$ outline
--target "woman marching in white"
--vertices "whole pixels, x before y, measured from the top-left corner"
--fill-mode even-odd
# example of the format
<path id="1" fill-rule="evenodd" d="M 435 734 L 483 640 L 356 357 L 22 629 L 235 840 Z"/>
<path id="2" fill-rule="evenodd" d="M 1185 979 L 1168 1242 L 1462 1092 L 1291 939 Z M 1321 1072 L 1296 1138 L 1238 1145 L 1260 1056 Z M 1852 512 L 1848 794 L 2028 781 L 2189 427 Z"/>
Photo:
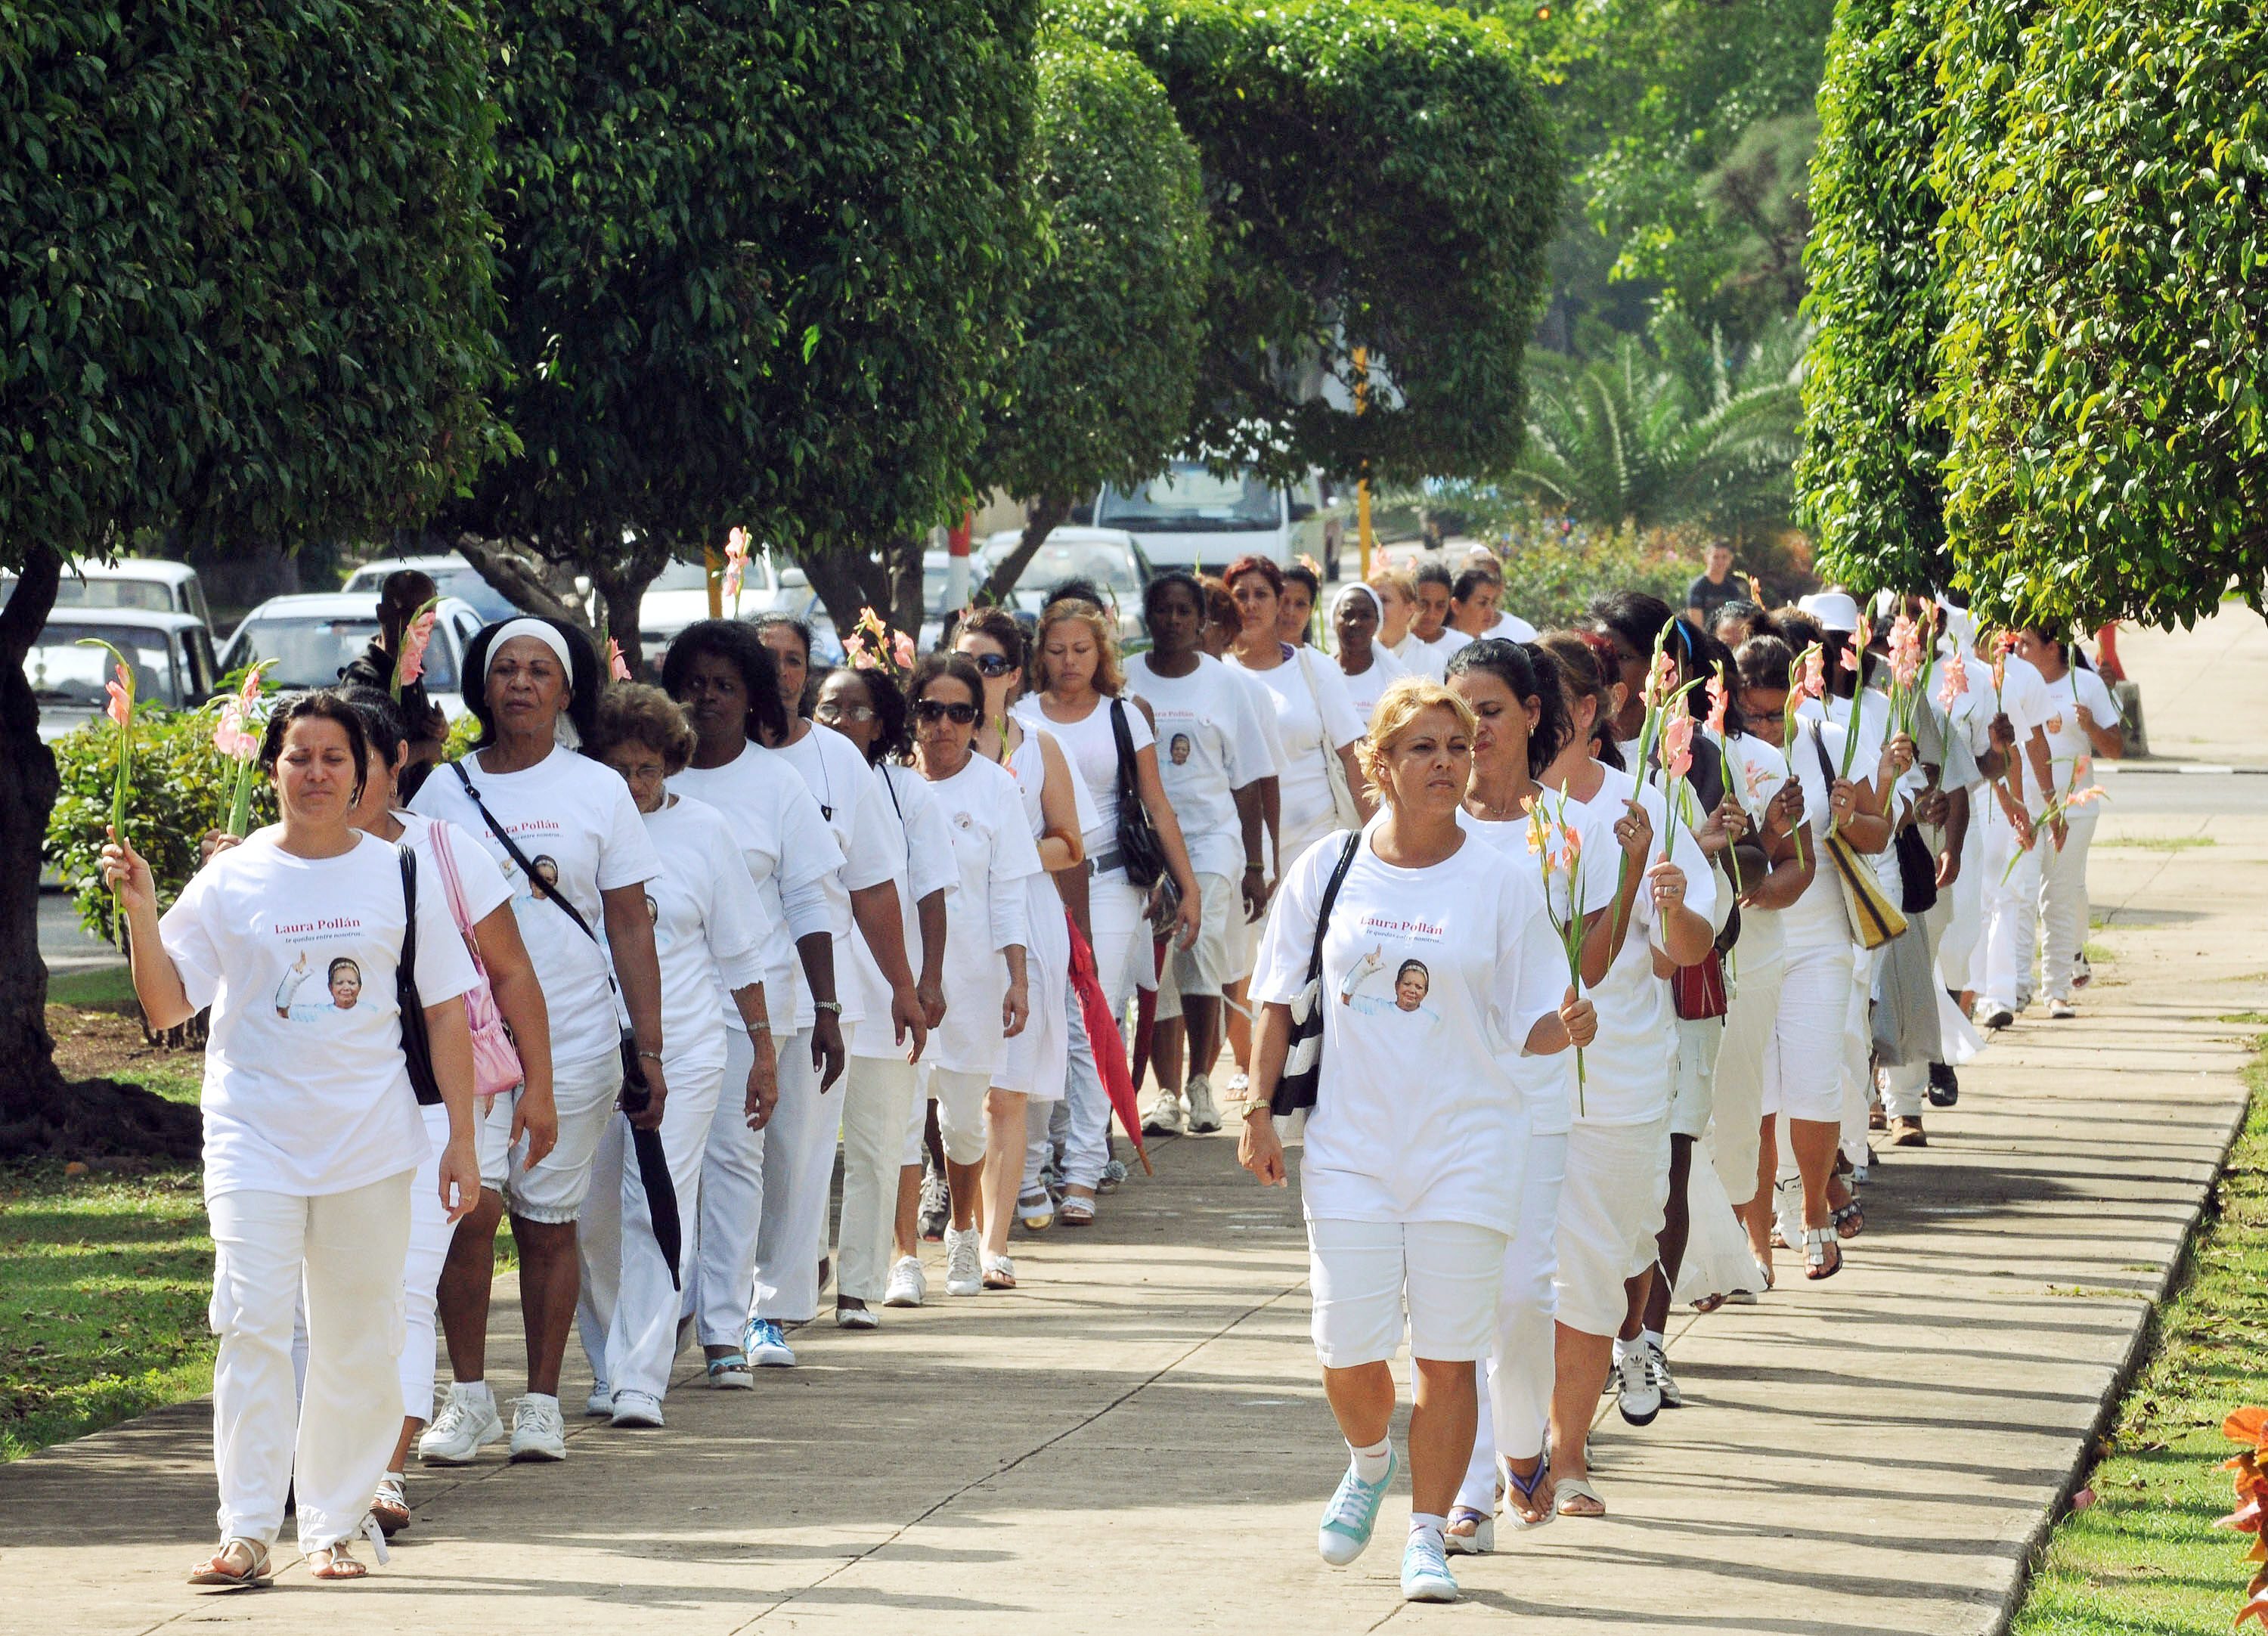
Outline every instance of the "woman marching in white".
<path id="1" fill-rule="evenodd" d="M 988 1142 L 986 1100 L 1001 1065 L 1005 1045 L 1022 1031 L 1030 1014 L 1027 952 L 1030 940 L 1027 880 L 1042 873 L 1015 779 L 1005 768 L 971 753 L 971 742 L 984 699 L 983 682 L 974 663 L 958 654 L 932 653 L 918 661 L 909 682 L 918 768 L 942 809 L 958 873 L 957 889 L 948 897 L 944 1021 L 932 1037 L 931 1080 L 945 1151 L 951 1215 L 946 1232 L 947 1294 L 973 1296 L 982 1289 L 984 1273 L 978 1217 Z"/>
<path id="2" fill-rule="evenodd" d="M 2071 801 L 2089 785 L 2088 771 L 2093 758 L 2118 759 L 2124 753 L 2124 728 L 2116 703 L 2100 675 L 2085 663 L 2077 645 L 2043 627 L 2031 625 L 2017 631 L 2014 652 L 2038 670 L 2046 685 L 2050 713 L 2043 726 L 2051 755 L 2050 797 L 2063 804 L 2039 856 L 2040 984 L 2053 1020 L 2076 1016 L 2073 995 L 2091 976 L 2082 951 L 2088 923 L 2087 864 L 2099 812 L 2090 800 Z M 2018 958 L 2029 964 L 2029 949 L 2019 949 Z"/>
<path id="3" fill-rule="evenodd" d="M 762 1129 L 777 1099 L 774 1051 L 763 986 L 771 928 L 727 823 L 714 808 L 664 787 L 685 765 L 696 741 L 677 704 L 657 687 L 617 683 L 602 698 L 591 752 L 623 778 L 664 866 L 646 888 L 661 971 L 671 1095 L 659 1135 L 682 1218 L 695 1218 L 712 1119 Z M 681 1285 L 694 1280 L 698 1235 L 683 1235 L 674 1271 L 657 1242 L 637 1158 L 618 1119 L 602 1139 L 584 1223 L 586 1271 L 578 1319 L 595 1383 L 586 1413 L 609 1416 L 616 1427 L 660 1427 L 670 1370 L 677 1349 Z M 727 1079 L 727 1028 L 739 1029 L 752 1044 L 749 1067 L 735 1082 Z M 721 984 L 733 1006 L 729 1018 L 718 995 Z"/>
<path id="4" fill-rule="evenodd" d="M 282 819 L 197 873 L 160 922 L 150 866 L 116 837 L 103 851 L 103 873 L 129 920 L 134 987 L 151 1027 L 169 1029 L 213 1008 L 202 1094 L 204 1188 L 217 1253 L 210 1318 L 219 1339 L 213 1394 L 221 1545 L 190 1573 L 190 1583 L 231 1588 L 267 1584 L 288 1488 L 296 1491 L 298 1539 L 320 1581 L 358 1579 L 368 1572 L 348 1544 L 357 1532 L 377 1533 L 368 1507 L 401 1422 L 402 1275 L 410 1228 L 412 1178 L 430 1152 L 408 1068 L 394 981 L 408 939 L 415 938 L 417 999 L 450 1133 L 435 1178 L 446 1213 L 454 1220 L 479 1199 L 471 1041 L 460 998 L 475 976 L 435 873 L 415 863 L 416 922 L 409 920 L 403 861 L 394 848 L 349 823 L 370 768 L 359 714 L 335 693 L 300 695 L 269 717 L 261 755 L 275 783 Z M 295 1399 L 291 1338 L 304 1287 L 309 1339 L 304 1404 Z M 289 973 L 300 967 L 327 976 L 276 1004 Z"/>
<path id="5" fill-rule="evenodd" d="M 1349 1564 L 1367 1546 L 1396 1464 L 1388 1431 L 1396 1396 L 1388 1361 L 1409 1332 L 1416 1396 L 1410 1431 L 1414 1514 L 1401 1569 L 1403 1595 L 1415 1601 L 1454 1600 L 1441 1534 L 1471 1447 L 1478 1408 L 1474 1363 L 1486 1353 L 1507 1249 L 1519 1220 L 1528 1118 L 1514 1063 L 1591 1040 L 1593 1011 L 1571 991 L 1537 878 L 1469 838 L 1459 813 L 1471 775 L 1473 714 L 1440 684 L 1411 677 L 1388 690 L 1361 748 L 1365 774 L 1385 804 L 1374 827 L 1315 844 L 1286 873 L 1263 939 L 1252 994 L 1263 1006 L 1240 1159 L 1265 1185 L 1285 1182 L 1284 1149 L 1270 1116 L 1293 1034 L 1293 1003 L 1322 1007 L 1321 1058 L 1300 1172 L 1314 1303 L 1313 1328 L 1328 1396 L 1350 1449 L 1351 1464 L 1321 1522 L 1317 1544 L 1327 1562 Z M 1413 1077 L 1408 1066 L 1421 1057 L 1434 1072 Z"/>
<path id="6" fill-rule="evenodd" d="M 582 1279 L 576 1225 L 588 1194 L 598 1143 L 615 1116 L 624 1079 L 617 982 L 651 1098 L 632 1122 L 658 1129 L 666 1106 L 660 981 L 645 886 L 662 868 L 622 779 L 573 749 L 593 733 L 604 678 L 588 636 L 563 622 L 524 616 L 485 628 L 467 649 L 468 702 L 483 729 L 472 754 L 431 774 L 412 800 L 413 812 L 450 821 L 477 838 L 513 890 L 512 905 L 547 999 L 559 1137 L 550 1153 L 536 1161 L 515 1151 L 504 1193 L 521 1261 L 519 1288 L 526 1336 L 528 1392 L 516 1404 L 509 1448 L 513 1461 L 563 1461 L 565 1428 L 556 1394 Z M 426 1464 L 463 1464 L 504 1432 L 491 1395 L 473 1344 L 485 1314 L 484 1270 L 496 1221 L 484 1209 L 457 1238 L 450 1262 L 473 1270 L 468 1288 L 445 1278 L 440 1299 L 458 1380 L 418 1448 Z"/>

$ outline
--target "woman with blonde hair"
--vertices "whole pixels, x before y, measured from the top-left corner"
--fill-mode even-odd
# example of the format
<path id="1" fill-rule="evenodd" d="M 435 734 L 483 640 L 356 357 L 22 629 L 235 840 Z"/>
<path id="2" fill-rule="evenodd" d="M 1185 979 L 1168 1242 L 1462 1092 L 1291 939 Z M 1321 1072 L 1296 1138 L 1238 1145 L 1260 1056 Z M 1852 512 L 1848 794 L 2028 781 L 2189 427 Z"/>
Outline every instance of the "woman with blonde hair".
<path id="1" fill-rule="evenodd" d="M 1401 1573 L 1405 1598 L 1449 1602 L 1458 1594 L 1444 1557 L 1443 1530 L 1472 1446 L 1478 1412 L 1475 1362 L 1487 1354 L 1508 1246 L 1519 1220 L 1529 1131 L 1519 1060 L 1590 1041 L 1593 1009 L 1571 989 L 1535 872 L 1506 867 L 1501 852 L 1473 837 L 1460 812 L 1471 777 L 1476 717 L 1454 692 L 1425 679 L 1407 678 L 1383 695 L 1359 752 L 1365 776 L 1383 803 L 1376 823 L 1322 838 L 1287 870 L 1264 936 L 1251 991 L 1261 1008 L 1240 1160 L 1266 1186 L 1284 1183 L 1286 1166 L 1272 1106 L 1313 1097 L 1302 1160 L 1302 1204 L 1310 1244 L 1313 1326 L 1328 1398 L 1350 1449 L 1350 1465 L 1320 1522 L 1318 1551 L 1336 1566 L 1365 1551 L 1397 1466 L 1388 1431 L 1396 1397 L 1389 1362 L 1408 1332 L 1416 1382 L 1409 1436 L 1414 1509 Z M 1322 1010 L 1316 1077 L 1284 1084 L 1297 1005 Z"/>
<path id="2" fill-rule="evenodd" d="M 1084 601 L 1064 597 L 1049 605 L 1040 616 L 1035 642 L 1035 667 L 1040 690 L 1017 702 L 1013 712 L 1027 725 L 1043 729 L 1054 738 L 1094 801 L 1093 826 L 1080 837 L 1089 872 L 1088 915 L 1097 978 L 1114 1017 L 1122 1016 L 1137 981 L 1138 961 L 1150 957 L 1150 933 L 1142 890 L 1130 880 L 1119 837 L 1121 789 L 1130 787 L 1151 822 L 1178 901 L 1174 916 L 1174 944 L 1186 949 L 1197 935 L 1203 920 L 1200 892 L 1173 808 L 1163 793 L 1151 721 L 1145 709 L 1123 700 L 1123 684 L 1114 634 L 1098 608 Z M 1076 1074 L 1070 1096 L 1073 1129 L 1067 1153 L 1062 1219 L 1066 1226 L 1092 1222 L 1094 1198 L 1108 1153 L 1108 1104 L 1098 1084 L 1087 1087 Z"/>

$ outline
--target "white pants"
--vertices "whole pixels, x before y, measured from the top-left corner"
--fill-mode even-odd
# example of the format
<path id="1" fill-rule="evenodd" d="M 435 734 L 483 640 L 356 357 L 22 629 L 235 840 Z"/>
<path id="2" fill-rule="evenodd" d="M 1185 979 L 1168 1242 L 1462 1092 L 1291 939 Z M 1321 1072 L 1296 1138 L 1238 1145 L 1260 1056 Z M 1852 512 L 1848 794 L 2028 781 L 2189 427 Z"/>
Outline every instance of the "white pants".
<path id="1" fill-rule="evenodd" d="M 871 1303 L 879 1302 L 885 1293 L 891 1256 L 904 1133 L 909 1123 L 922 1117 L 917 1067 L 901 1055 L 886 1058 L 855 1056 L 849 1058 L 842 1118 L 844 1175 L 837 1234 L 837 1294 Z"/>
<path id="2" fill-rule="evenodd" d="M 1152 933 L 1142 910 L 1143 895 L 1129 882 L 1122 870 L 1092 878 L 1089 884 L 1089 916 L 1099 987 L 1123 1031 L 1128 1004 L 1138 984 L 1138 975 L 1151 969 L 1154 959 Z M 1065 1179 L 1070 1184 L 1094 1187 L 1108 1156 L 1109 1101 L 1094 1064 L 1095 1046 L 1086 1038 L 1075 991 L 1071 998 L 1072 1025 L 1066 1088 L 1070 1124 L 1064 1159 Z"/>
<path id="3" fill-rule="evenodd" d="M 218 1341 L 214 1379 L 214 1442 L 220 1535 L 272 1544 L 280 1530 L 286 1489 L 295 1489 L 299 1548 L 316 1550 L 356 1535 L 401 1429 L 402 1406 L 398 1366 L 404 1337 L 402 1278 L 409 1233 L 411 1172 L 405 1171 L 343 1192 L 311 1197 L 253 1190 L 225 1191 L 207 1201 L 217 1262 L 209 1317 Z M 308 1340 L 303 1410 L 296 1396 L 291 1340 L 304 1291 Z"/>
<path id="4" fill-rule="evenodd" d="M 1766 1052 L 1776 1027 L 1786 965 L 1784 950 L 1775 946 L 1764 959 L 1741 957 L 1716 1065 L 1712 1114 L 1705 1145 L 1730 1202 L 1743 1205 L 1756 1192 Z"/>
<path id="5" fill-rule="evenodd" d="M 1382 1222 L 1313 1219 L 1307 1223 L 1313 1304 L 1312 1335 L 1319 1357 L 1326 1368 L 1345 1368 L 1392 1360 L 1407 1330 L 1412 1358 L 1432 1361 L 1477 1360 L 1486 1354 L 1508 1241 L 1503 1233 L 1465 1222 Z"/>
<path id="6" fill-rule="evenodd" d="M 2037 903 L 2043 939 L 2040 987 L 2049 999 L 2069 999 L 2073 991 L 2073 980 L 2088 926 L 2087 873 L 2089 851 L 2100 810 L 2089 805 L 2068 813 L 2066 844 L 2058 851 L 2050 836 L 2037 846 L 2041 878 Z"/>
<path id="7" fill-rule="evenodd" d="M 1498 1455 L 1523 1460 L 1533 1458 L 1542 1451 L 1554 1381 L 1556 1227 L 1568 1145 L 1566 1132 L 1531 1137 L 1520 1220 L 1504 1260 L 1497 1301 L 1491 1349 L 1482 1380 L 1474 1455 L 1457 1503 L 1492 1511 Z"/>
<path id="8" fill-rule="evenodd" d="M 1028 1196 L 1039 1187 L 1042 1170 L 1051 1148 L 1057 1153 L 1064 1183 L 1094 1189 L 1108 1158 L 1108 1127 L 1112 1112 L 1084 1023 L 1083 1009 L 1075 992 L 1071 997 L 1066 1028 L 1066 1068 L 1064 1097 L 1048 1107 L 1046 1116 L 1027 1119 L 1027 1149 L 1023 1192 Z"/>
<path id="9" fill-rule="evenodd" d="M 2032 965 L 2039 911 L 2042 836 L 2029 851 L 2018 851 L 2014 830 L 1994 799 L 1990 800 L 1984 824 L 1984 934 L 1981 950 L 1981 977 L 1971 983 L 1982 997 L 2015 1007 L 2028 1004 L 2032 995 Z"/>
<path id="10" fill-rule="evenodd" d="M 1940 903 L 1948 911 L 1938 945 L 1938 969 L 1941 984 L 1956 992 L 1973 986 L 1970 971 L 1983 940 L 1984 843 L 1980 827 L 1981 805 L 1992 798 L 1982 784 L 1970 788 L 1971 818 L 1960 857 L 1961 867 L 1949 891 L 1940 893 Z"/>
<path id="11" fill-rule="evenodd" d="M 799 1032 L 792 1048 L 798 1059 L 792 1079 L 784 1060 L 779 1072 L 779 1102 L 765 1133 L 751 1315 L 779 1322 L 803 1323 L 816 1317 L 819 1289 L 818 1263 L 823 1252 L 827 1212 L 844 1098 L 842 1080 L 821 1094 L 820 1072 L 811 1066 L 809 1033 Z M 845 1025 L 846 1048 L 854 1028 Z M 887 1028 L 887 1017 L 874 1025 Z"/>
<path id="12" fill-rule="evenodd" d="M 595 1380 L 615 1389 L 665 1396 L 676 1351 L 681 1296 L 658 1243 L 628 1121 L 617 1116 L 603 1136 L 594 1161 L 593 1190 L 578 1227 L 582 1283 L 578 1309 L 578 1330 Z M 713 1119 L 742 1116 L 745 1070 L 737 1094 L 728 1100 L 721 1095 L 726 1069 L 712 1058 L 709 1064 L 665 1064 L 669 1089 L 659 1133 L 665 1160 L 678 1201 L 681 1224 L 680 1279 L 688 1284 L 697 1277 L 697 1236 L 683 1226 L 698 1219 L 703 1161 Z"/>
<path id="13" fill-rule="evenodd" d="M 698 1218 L 698 1271 L 681 1306 L 697 1316 L 697 1335 L 701 1345 L 738 1346 L 754 1303 L 754 1279 L 770 1130 L 751 1131 L 741 1118 L 712 1118 L 703 1160 Z M 780 1099 L 784 1105 L 793 1087 L 815 1076 L 810 1059 L 811 1029 L 774 1036 Z M 743 1086 L 754 1059 L 754 1047 L 737 1022 L 725 1027 L 725 1083 Z"/>
<path id="14" fill-rule="evenodd" d="M 1762 1110 L 1816 1123 L 1840 1123 L 1843 1117 L 1843 1050 L 1853 984 L 1854 952 L 1849 944 L 1794 947 L 1786 950 L 1774 1023 L 1764 1050 Z"/>
<path id="15" fill-rule="evenodd" d="M 1840 1072 L 1842 1149 L 1855 1168 L 1866 1167 L 1869 1116 L 1874 1085 L 1870 1066 L 1873 1045 L 1871 1021 L 1875 976 L 1889 949 L 1887 944 L 1873 951 L 1853 947 L 1853 981 L 1846 1001 Z"/>

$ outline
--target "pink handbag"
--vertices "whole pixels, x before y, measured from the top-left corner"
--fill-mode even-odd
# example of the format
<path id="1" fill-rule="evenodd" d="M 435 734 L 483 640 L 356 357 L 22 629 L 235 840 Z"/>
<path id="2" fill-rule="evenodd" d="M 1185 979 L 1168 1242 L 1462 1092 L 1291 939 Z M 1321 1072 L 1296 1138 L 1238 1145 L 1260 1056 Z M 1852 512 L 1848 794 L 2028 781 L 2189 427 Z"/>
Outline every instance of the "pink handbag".
<path id="1" fill-rule="evenodd" d="M 484 1109 L 494 1096 L 520 1086 L 525 1072 L 512 1035 L 498 1010 L 479 951 L 444 822 L 435 821 L 432 827 L 432 851 L 453 917 L 476 971 L 476 982 L 463 996 L 473 1050 L 475 1089 Z"/>

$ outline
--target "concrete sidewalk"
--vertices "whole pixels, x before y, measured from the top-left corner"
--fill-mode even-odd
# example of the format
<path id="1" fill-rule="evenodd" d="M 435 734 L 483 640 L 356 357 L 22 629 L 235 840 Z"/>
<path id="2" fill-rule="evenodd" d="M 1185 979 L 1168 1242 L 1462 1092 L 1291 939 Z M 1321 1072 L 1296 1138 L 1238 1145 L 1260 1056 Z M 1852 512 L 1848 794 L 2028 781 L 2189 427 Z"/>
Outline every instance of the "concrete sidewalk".
<path id="1" fill-rule="evenodd" d="M 1690 1406 L 1636 1432 L 1609 1415 L 1595 1439 L 1607 1522 L 1565 1521 L 1458 1566 L 1468 1600 L 1455 1609 L 1405 1608 L 1394 1581 L 1406 1498 L 1390 1502 L 1378 1545 L 1351 1570 L 1328 1570 L 1313 1553 L 1314 1521 L 1344 1457 L 1317 1388 L 1295 1200 L 1251 1186 L 1222 1138 L 1160 1143 L 1158 1178 L 1128 1184 L 1091 1233 L 1055 1232 L 1015 1244 L 1023 1289 L 895 1314 L 873 1336 L 806 1329 L 799 1371 L 765 1373 L 749 1395 L 681 1389 L 659 1433 L 577 1423 L 566 1464 L 413 1475 L 418 1521 L 372 1582 L 329 1590 L 292 1566 L 272 1593 L 214 1601 L 187 1591 L 180 1574 L 210 1536 L 212 1500 L 206 1407 L 190 1404 L 0 1470 L 0 1588 L 7 1629 L 60 1636 L 210 1623 L 343 1636 L 366 1632 L 746 1632 L 1346 1631 L 1520 1618 L 1524 1630 L 1965 1632 L 1995 1628 L 2033 1542 L 2076 1470 L 2242 1109 L 2245 1024 L 2215 1019 L 2268 1008 L 2258 913 L 2268 902 L 2268 817 L 2125 817 L 2105 814 L 2095 900 L 2111 951 L 2078 1022 L 2024 1021 L 1966 1075 L 1959 1108 L 1931 1116 L 1932 1148 L 1886 1155 L 1843 1277 L 1807 1287 L 1794 1265 L 1762 1304 L 1680 1321 L 1671 1345 Z M 497 1314 L 497 1387 L 510 1393 L 516 1315 Z M 2166 852 L 2116 844 L 2177 831 L 2215 844 Z"/>

